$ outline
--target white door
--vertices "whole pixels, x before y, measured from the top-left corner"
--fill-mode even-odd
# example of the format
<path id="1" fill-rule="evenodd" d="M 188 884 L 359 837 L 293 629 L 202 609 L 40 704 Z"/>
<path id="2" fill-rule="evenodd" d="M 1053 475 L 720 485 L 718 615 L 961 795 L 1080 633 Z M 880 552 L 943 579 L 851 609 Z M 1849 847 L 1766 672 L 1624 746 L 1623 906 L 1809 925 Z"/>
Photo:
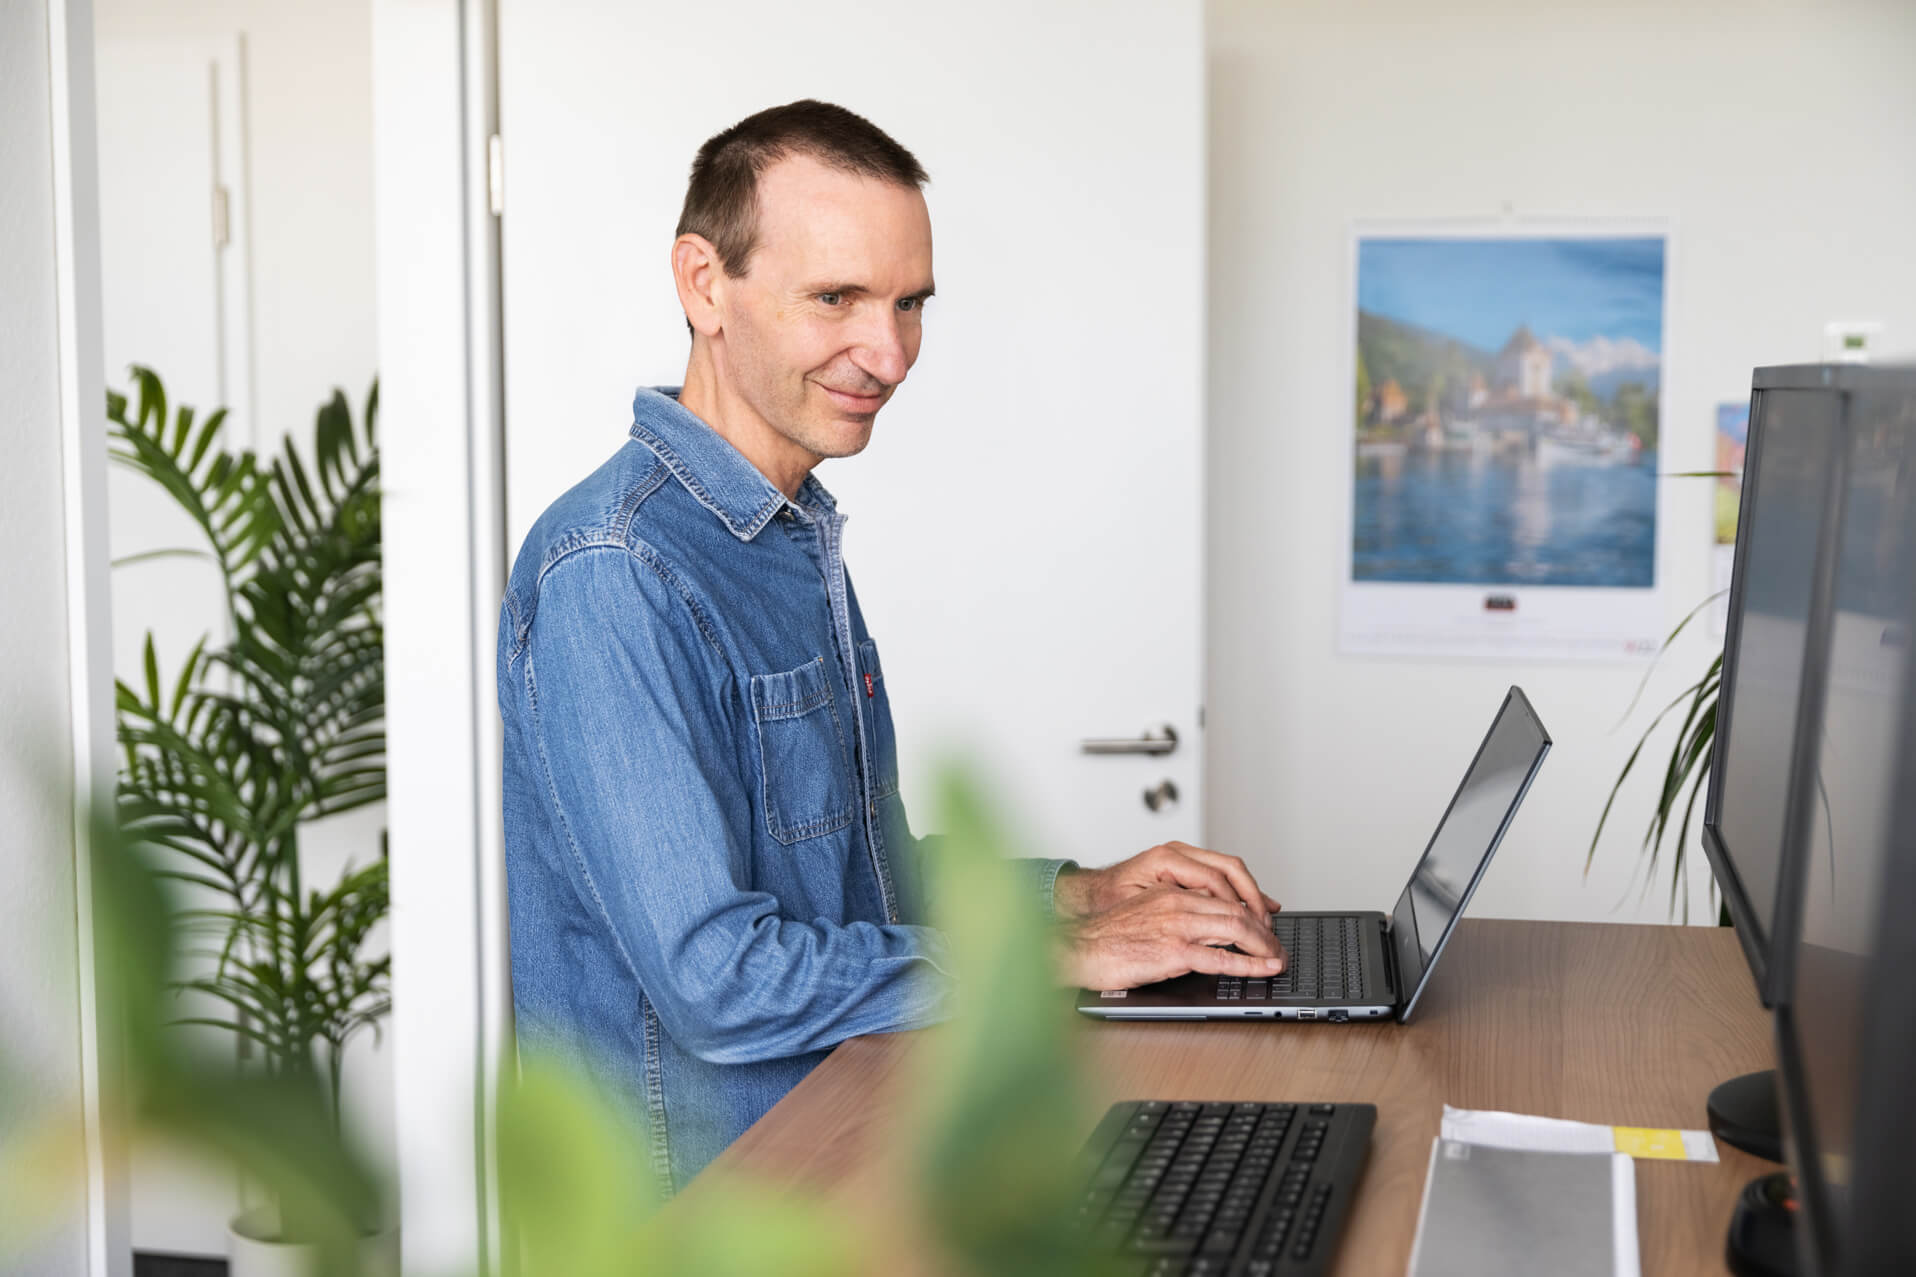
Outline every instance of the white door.
<path id="1" fill-rule="evenodd" d="M 892 688 L 906 798 L 921 833 L 929 823 L 932 767 L 954 747 L 985 766 L 1019 818 L 1029 850 L 1103 863 L 1171 837 L 1200 839 L 1202 594 L 1200 493 L 1203 404 L 1205 117 L 1201 4 L 1142 0 L 976 0 L 966 6 L 748 0 L 677 6 L 501 0 L 500 39 L 508 545 L 514 549 L 542 508 L 624 442 L 633 386 L 680 381 L 689 345 L 667 257 L 691 159 L 703 139 L 762 107 L 808 96 L 835 101 L 867 116 L 913 151 L 929 171 L 937 286 L 919 364 L 883 414 L 866 454 L 819 469 L 849 518 L 846 555 Z M 1084 739 L 1140 737 L 1169 726 L 1178 739 L 1170 755 L 1086 753 Z"/>
<path id="2" fill-rule="evenodd" d="M 243 111 L 244 45 L 237 33 L 218 39 L 167 29 L 184 24 L 105 13 L 95 48 L 100 200 L 101 305 L 106 386 L 131 397 L 128 364 L 149 366 L 163 379 L 171 411 L 190 403 L 202 421 L 221 405 L 230 409 L 223 440 L 230 449 L 251 445 L 249 289 Z M 109 542 L 116 566 L 111 579 L 115 677 L 141 686 L 145 635 L 153 634 L 163 686 L 170 687 L 186 654 L 203 635 L 226 640 L 224 601 L 218 571 L 204 560 L 150 555 L 169 550 L 202 548 L 200 532 L 172 499 L 146 479 L 114 464 L 107 471 Z M 135 1146 L 129 1165 L 130 1231 L 136 1250 L 193 1254 L 224 1253 L 226 1223 L 238 1203 L 238 1184 L 229 1174 L 154 1144 Z M 188 994 L 181 1014 L 220 1015 L 225 1009 L 213 999 Z M 231 1035 L 188 1027 L 209 1052 L 231 1051 Z"/>
<path id="3" fill-rule="evenodd" d="M 96 43 L 103 344 L 107 387 L 132 397 L 128 365 L 141 364 L 160 374 L 170 406 L 193 405 L 201 421 L 219 406 L 229 409 L 223 437 L 229 449 L 251 445 L 249 294 L 243 104 L 243 43 L 238 35 L 217 39 L 107 25 Z M 202 560 L 150 558 L 124 564 L 113 576 L 115 671 L 120 678 L 140 679 L 144 633 L 153 629 L 163 670 L 176 671 L 189 648 L 210 629 L 222 638 L 224 607 L 218 575 Z M 201 546 L 195 527 L 175 503 L 149 481 L 115 465 L 108 472 L 112 553 L 117 562 L 167 549 Z"/>

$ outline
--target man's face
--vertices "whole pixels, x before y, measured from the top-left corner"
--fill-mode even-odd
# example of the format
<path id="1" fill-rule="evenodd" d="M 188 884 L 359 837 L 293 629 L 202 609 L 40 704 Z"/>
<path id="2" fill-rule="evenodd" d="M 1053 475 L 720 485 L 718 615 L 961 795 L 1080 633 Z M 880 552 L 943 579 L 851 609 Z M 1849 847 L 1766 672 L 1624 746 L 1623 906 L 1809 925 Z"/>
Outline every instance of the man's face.
<path id="1" fill-rule="evenodd" d="M 714 347 L 715 362 L 725 386 L 788 444 L 815 460 L 856 454 L 867 445 L 876 415 L 916 360 L 921 342 L 923 305 L 933 288 L 931 231 L 926 203 L 917 189 L 845 173 L 802 155 L 779 160 L 761 175 L 758 188 L 758 242 L 745 275 L 723 281 L 722 341 Z"/>

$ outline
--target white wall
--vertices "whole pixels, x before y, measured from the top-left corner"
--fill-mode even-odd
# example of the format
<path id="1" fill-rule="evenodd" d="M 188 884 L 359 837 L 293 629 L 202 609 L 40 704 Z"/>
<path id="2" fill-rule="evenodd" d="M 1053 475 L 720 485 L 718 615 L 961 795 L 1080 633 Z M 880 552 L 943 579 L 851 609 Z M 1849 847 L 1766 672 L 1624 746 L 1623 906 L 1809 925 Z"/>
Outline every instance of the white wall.
<path id="1" fill-rule="evenodd" d="M 0 7 L 0 266 L 0 430 L 7 461 L 7 494 L 0 507 L 0 653 L 0 865 L 0 1021 L 4 1027 L 8 1095 L 0 1108 L 0 1138 L 18 1139 L 22 1112 L 43 1118 L 68 1105 L 63 1134 L 77 1144 L 81 1137 L 78 1107 L 82 1074 L 76 970 L 75 871 L 70 789 L 45 783 L 50 776 L 71 782 L 63 497 L 55 310 L 53 168 L 46 12 L 38 3 Z M 84 1272 L 87 1260 L 82 1199 L 76 1185 L 34 1247 L 21 1257 L 7 1256 L 10 1271 L 47 1275 Z"/>
<path id="2" fill-rule="evenodd" d="M 1666 918 L 1667 878 L 1643 900 L 1628 886 L 1654 789 L 1632 782 L 1586 883 L 1583 856 L 1606 794 L 1647 715 L 1613 731 L 1643 667 L 1356 659 L 1335 654 L 1337 580 L 1349 470 L 1348 223 L 1358 217 L 1652 215 L 1676 219 L 1662 427 L 1665 471 L 1711 469 L 1714 403 L 1747 397 L 1752 365 L 1819 360 L 1826 319 L 1885 320 L 1890 350 L 1916 350 L 1916 76 L 1916 5 L 1866 2 L 1539 4 L 1517 0 L 1466 3 L 1214 0 L 1210 12 L 1210 190 L 1209 833 L 1214 845 L 1243 853 L 1280 899 L 1312 906 L 1389 907 L 1508 683 L 1522 683 L 1558 741 L 1477 900 L 1484 916 L 1659 921 Z M 1669 480 L 1657 560 L 1673 624 L 1711 589 L 1708 482 Z M 1674 645 L 1651 687 L 1667 701 L 1709 662 L 1706 624 Z M 1712 922 L 1698 848 L 1691 919 Z"/>
<path id="3" fill-rule="evenodd" d="M 369 0 L 184 0 L 159 6 L 136 0 L 99 0 L 95 26 L 105 68 L 138 68 L 149 53 L 153 94 L 174 88 L 182 50 L 233 50 L 244 36 L 246 72 L 240 111 L 244 116 L 245 167 L 224 174 L 251 212 L 235 233 L 248 234 L 250 329 L 237 344 L 251 351 L 250 368 L 232 384 L 252 386 L 251 402 L 235 402 L 225 445 L 275 452 L 284 434 L 309 435 L 316 411 L 337 386 L 345 391 L 357 418 L 377 365 L 373 250 L 371 17 Z M 128 362 L 150 363 L 166 378 L 170 397 L 206 412 L 214 406 L 212 293 L 185 295 L 167 310 L 165 291 L 190 289 L 198 274 L 178 269 L 179 237 L 210 236 L 206 124 L 182 119 L 176 163 L 163 157 L 132 175 L 119 166 L 103 174 L 107 384 L 125 392 Z M 223 637 L 217 576 L 208 565 L 162 560 L 124 567 L 114 573 L 115 667 L 123 679 L 136 676 L 143 630 L 156 630 L 163 680 L 204 631 Z M 135 1160 L 132 1238 L 139 1249 L 221 1254 L 238 1187 L 226 1173 L 151 1149 Z M 114 555 L 199 542 L 190 523 L 140 477 L 116 468 L 110 488 Z M 348 1052 L 345 1104 L 377 1154 L 390 1156 L 393 1109 L 390 1059 L 384 1044 L 362 1036 Z M 361 865 L 378 854 L 383 804 L 309 827 L 301 833 L 306 881 L 331 883 L 349 860 Z M 129 135 L 145 143 L 157 130 L 152 113 L 181 110 L 178 101 L 153 102 L 142 119 L 140 86 L 108 81 L 101 90 L 103 156 L 124 165 Z M 192 239 L 190 252 L 204 253 L 204 240 Z"/>

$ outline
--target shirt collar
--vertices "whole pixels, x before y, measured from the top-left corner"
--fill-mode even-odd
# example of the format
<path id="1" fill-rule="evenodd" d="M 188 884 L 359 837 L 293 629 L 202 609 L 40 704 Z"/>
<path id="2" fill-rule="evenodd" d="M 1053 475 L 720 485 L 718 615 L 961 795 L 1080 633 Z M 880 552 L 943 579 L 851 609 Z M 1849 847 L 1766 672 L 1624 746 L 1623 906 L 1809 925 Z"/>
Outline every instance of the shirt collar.
<path id="1" fill-rule="evenodd" d="M 789 499 L 713 428 L 678 402 L 680 387 L 639 388 L 634 398 L 631 436 L 653 451 L 687 490 L 741 540 L 750 541 L 783 509 L 789 508 L 802 518 L 836 514 L 836 501 L 814 475 L 808 475 L 800 489 L 798 501 Z"/>

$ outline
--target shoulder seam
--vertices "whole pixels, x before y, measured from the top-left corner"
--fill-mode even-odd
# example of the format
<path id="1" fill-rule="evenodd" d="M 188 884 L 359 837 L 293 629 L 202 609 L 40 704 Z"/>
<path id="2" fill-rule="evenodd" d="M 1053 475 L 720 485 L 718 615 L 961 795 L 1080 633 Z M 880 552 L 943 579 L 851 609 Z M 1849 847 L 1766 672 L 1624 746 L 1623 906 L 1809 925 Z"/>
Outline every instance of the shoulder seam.
<path id="1" fill-rule="evenodd" d="M 726 663 L 725 653 L 705 608 L 685 582 L 650 544 L 638 538 L 628 536 L 617 540 L 595 538 L 566 546 L 542 565 L 533 583 L 534 615 L 537 610 L 537 600 L 548 574 L 567 559 L 587 550 L 616 550 L 647 566 L 660 581 L 679 597 L 708 645 L 722 664 Z M 525 628 L 529 636 L 532 618 L 528 618 Z"/>
<path id="2" fill-rule="evenodd" d="M 643 503 L 660 488 L 670 475 L 669 467 L 654 454 L 654 464 L 625 494 L 612 520 L 618 536 L 622 539 L 630 538 L 632 526 Z"/>

